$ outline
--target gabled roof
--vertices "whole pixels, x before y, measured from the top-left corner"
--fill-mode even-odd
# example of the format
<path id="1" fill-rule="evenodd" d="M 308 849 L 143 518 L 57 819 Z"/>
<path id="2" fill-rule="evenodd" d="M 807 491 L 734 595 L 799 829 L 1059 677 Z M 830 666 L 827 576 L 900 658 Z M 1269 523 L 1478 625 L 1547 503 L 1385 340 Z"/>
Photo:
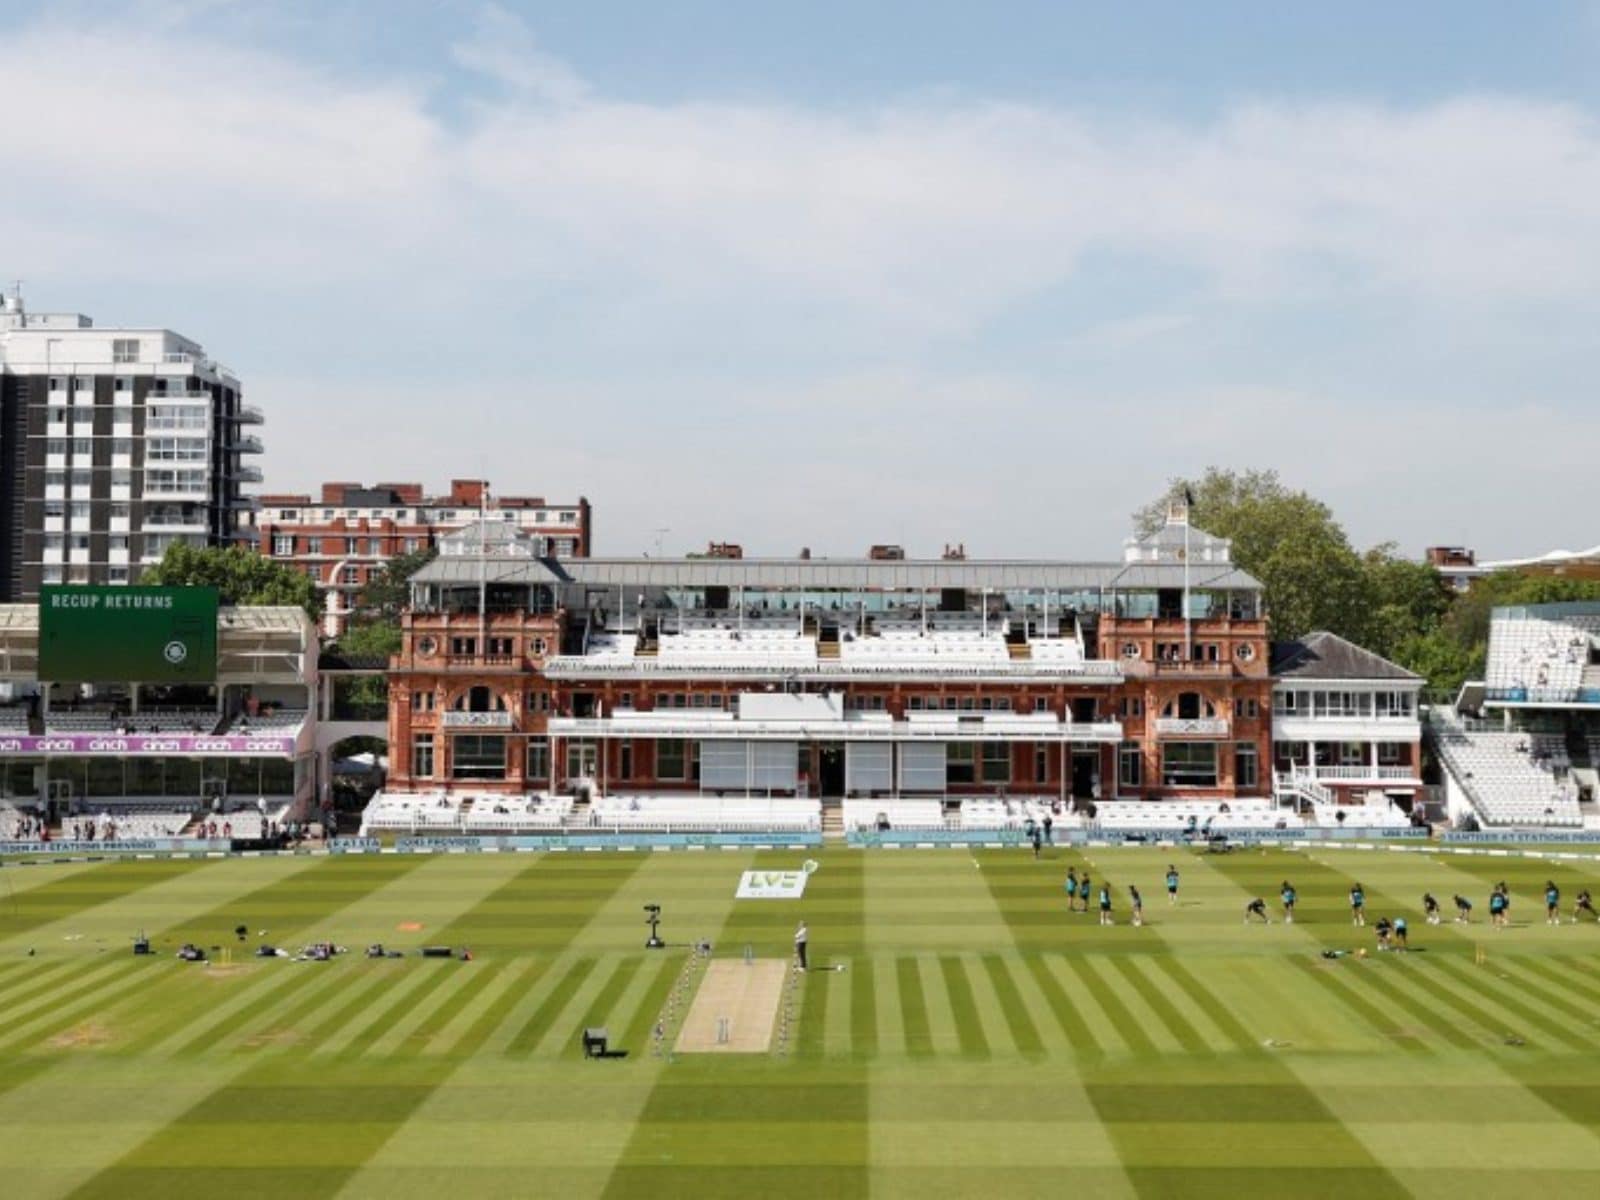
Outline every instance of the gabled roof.
<path id="1" fill-rule="evenodd" d="M 1273 643 L 1270 674 L 1275 678 L 1320 681 L 1388 680 L 1421 683 L 1422 677 L 1329 631 L 1316 631 L 1299 640 Z"/>

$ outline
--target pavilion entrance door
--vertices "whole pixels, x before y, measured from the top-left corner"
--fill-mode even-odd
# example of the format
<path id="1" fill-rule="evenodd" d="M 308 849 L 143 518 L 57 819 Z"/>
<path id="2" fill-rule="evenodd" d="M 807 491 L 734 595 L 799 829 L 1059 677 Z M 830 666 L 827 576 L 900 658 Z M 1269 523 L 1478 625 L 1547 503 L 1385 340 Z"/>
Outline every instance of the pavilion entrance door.
<path id="1" fill-rule="evenodd" d="M 846 764 L 844 745 L 840 743 L 823 743 L 818 747 L 819 781 L 821 797 L 841 797 L 845 794 L 846 778 L 845 768 Z"/>

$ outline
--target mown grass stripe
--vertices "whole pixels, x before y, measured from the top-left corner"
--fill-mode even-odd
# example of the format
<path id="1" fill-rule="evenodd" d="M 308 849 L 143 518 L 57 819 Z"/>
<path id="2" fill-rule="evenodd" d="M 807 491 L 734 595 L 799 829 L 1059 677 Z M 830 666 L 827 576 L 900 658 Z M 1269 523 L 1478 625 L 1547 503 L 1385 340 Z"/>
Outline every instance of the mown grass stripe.
<path id="1" fill-rule="evenodd" d="M 525 994 L 538 985 L 555 961 L 553 954 L 531 960 L 518 976 L 510 981 L 505 989 L 485 1010 L 449 1050 L 452 1056 L 467 1058 L 477 1054 L 498 1029 Z"/>
<path id="2" fill-rule="evenodd" d="M 298 964 L 295 968 L 316 979 L 313 985 L 305 990 L 297 990 L 290 1004 L 280 1010 L 273 1006 L 251 1006 L 257 1010 L 251 1015 L 267 1017 L 262 1023 L 237 1021 L 219 1038 L 214 1038 L 209 1031 L 198 1034 L 187 1042 L 177 1053 L 181 1056 L 205 1054 L 218 1045 L 226 1045 L 232 1052 L 244 1051 L 270 1040 L 296 1038 L 294 1027 L 327 1002 L 331 995 L 337 995 L 347 983 L 341 973 L 331 969 L 317 969 L 310 964 Z"/>
<path id="3" fill-rule="evenodd" d="M 1459 964 L 1452 970 L 1446 964 L 1447 960 L 1440 958 L 1437 962 L 1457 985 L 1466 988 L 1480 999 L 1493 1004 L 1572 1049 L 1591 1052 L 1596 1049 L 1596 1043 L 1562 1021 L 1540 1011 L 1517 994 L 1514 986 L 1508 986 L 1497 978 L 1481 978 L 1484 968 L 1470 968 Z M 1464 1008 L 1478 1014 L 1479 1023 L 1493 1020 L 1494 1014 L 1461 996 L 1445 982 L 1417 975 L 1418 980 L 1432 984 L 1440 993 L 1453 995 Z M 1480 972 L 1480 977 L 1472 978 L 1473 969 Z M 1509 969 L 1503 961 L 1499 968 Z"/>
<path id="4" fill-rule="evenodd" d="M 986 1059 L 991 1056 L 990 1046 L 983 1029 L 972 987 L 961 958 L 942 954 L 938 960 L 946 994 L 949 999 L 961 1054 L 968 1058 Z"/>
<path id="5" fill-rule="evenodd" d="M 676 979 L 681 963 L 677 957 L 669 958 L 658 954 L 652 961 L 654 974 L 638 1003 L 632 1017 L 625 1028 L 623 1046 L 639 1052 L 652 1043 L 653 1031 Z"/>
<path id="6" fill-rule="evenodd" d="M 1005 960 L 999 954 L 985 954 L 980 956 L 980 961 L 993 989 L 1012 1040 L 1019 1053 L 1028 1058 L 1039 1058 L 1043 1053 L 1042 1039 L 1023 1001 L 1021 994 Z"/>
<path id="7" fill-rule="evenodd" d="M 152 1054 L 164 1057 L 198 1053 L 239 1028 L 246 1026 L 263 1013 L 288 1002 L 312 985 L 324 979 L 313 972 L 290 970 L 280 971 L 269 968 L 261 976 L 267 986 L 247 989 L 211 1010 L 195 1013 L 186 1007 L 180 1008 L 176 1022 L 167 1022 L 144 1040 Z"/>
<path id="8" fill-rule="evenodd" d="M 1116 957 L 1110 961 L 1167 1028 L 1186 1052 L 1197 1054 L 1209 1053 L 1210 1046 L 1191 1023 L 1182 1016 L 1168 997 L 1127 957 Z"/>
<path id="9" fill-rule="evenodd" d="M 1084 986 L 1132 1052 L 1138 1054 L 1156 1054 L 1156 1046 L 1143 1026 L 1128 1010 L 1112 987 L 1096 968 L 1098 960 L 1086 956 L 1079 958 L 1063 958 L 1062 963 Z"/>
<path id="10" fill-rule="evenodd" d="M 1404 1032 L 1385 1011 L 1374 1005 L 1343 980 L 1335 977 L 1333 972 L 1309 960 L 1296 957 L 1290 960 L 1321 988 L 1335 998 L 1376 1032 L 1396 1045 L 1413 1052 L 1429 1052 L 1429 1048 L 1413 1034 Z"/>
<path id="11" fill-rule="evenodd" d="M 1424 993 L 1435 1001 L 1454 1010 L 1480 1030 L 1484 1038 L 1500 1038 L 1509 1033 L 1524 1034 L 1525 1030 L 1509 1030 L 1507 1020 L 1458 993 L 1455 989 L 1430 976 L 1423 970 L 1410 970 L 1390 977 L 1394 983 L 1408 985 Z M 1524 1006 L 1507 1004 L 1507 1011 L 1513 1011 L 1533 1029 L 1557 1037 L 1550 1021 L 1528 1011 Z"/>
<path id="12" fill-rule="evenodd" d="M 895 972 L 898 986 L 900 1014 L 906 1053 L 912 1057 L 931 1057 L 934 1051 L 918 960 L 910 955 L 895 959 Z"/>
<path id="13" fill-rule="evenodd" d="M 41 997 L 88 978 L 93 974 L 128 967 L 128 960 L 120 958 L 113 960 L 101 956 L 70 959 L 42 970 L 8 996 L 0 997 L 0 1011 L 9 1014 Z"/>
<path id="14" fill-rule="evenodd" d="M 69 1005 L 95 993 L 105 987 L 140 970 L 141 965 L 119 960 L 114 963 L 100 961 L 91 969 L 74 975 L 54 987 L 35 989 L 25 1000 L 8 1006 L 6 1019 L 0 1022 L 0 1042 L 37 1017 L 41 1011 Z"/>
<path id="15" fill-rule="evenodd" d="M 1041 954 L 1024 952 L 1022 958 L 1036 986 L 1044 997 L 1049 1008 L 1069 1043 L 1078 1054 L 1087 1060 L 1096 1060 L 1103 1057 L 1104 1051 L 1090 1031 L 1083 1016 Z"/>
<path id="16" fill-rule="evenodd" d="M 431 963 L 431 974 L 424 967 L 420 982 L 403 991 L 387 1005 L 375 1009 L 364 1026 L 337 1051 L 338 1056 L 347 1058 L 360 1056 L 393 1028 L 394 1024 L 408 1012 L 421 1007 L 432 993 L 438 990 L 447 982 L 459 982 L 465 963 Z"/>
<path id="17" fill-rule="evenodd" d="M 313 1049 L 335 1035 L 348 1024 L 367 1013 L 373 1005 L 373 997 L 395 986 L 396 980 L 386 971 L 378 971 L 366 979 L 352 982 L 336 996 L 328 999 L 338 1002 L 314 1009 L 307 1019 L 314 1021 L 301 1043 L 307 1050 Z"/>
<path id="18" fill-rule="evenodd" d="M 823 975 L 808 971 L 805 977 L 798 1032 L 794 1043 L 797 1055 L 804 1058 L 821 1058 L 825 1051 L 825 1033 L 830 987 L 836 975 L 831 972 Z"/>
<path id="19" fill-rule="evenodd" d="M 146 981 L 136 971 L 120 975 L 91 991 L 86 992 L 70 1002 L 65 1001 L 44 1006 L 45 1011 L 36 1012 L 32 1019 L 0 1038 L 0 1050 L 8 1050 L 29 1045 L 62 1032 L 146 987 Z"/>
<path id="20" fill-rule="evenodd" d="M 505 970 L 507 963 L 502 960 L 480 964 L 480 968 L 469 974 L 455 973 L 458 985 L 437 997 L 415 1026 L 398 1039 L 393 1051 L 403 1053 L 409 1048 L 425 1045 L 435 1037 Z M 384 1043 L 382 1038 L 374 1045 L 381 1047 Z"/>
<path id="21" fill-rule="evenodd" d="M 1148 960 L 1151 965 L 1163 973 L 1187 995 L 1198 1011 L 1204 1014 L 1224 1037 L 1240 1049 L 1251 1050 L 1256 1049 L 1256 1040 L 1223 1003 L 1189 971 L 1173 957 L 1161 956 Z"/>
<path id="22" fill-rule="evenodd" d="M 1512 972 L 1517 976 L 1507 984 L 1528 995 L 1541 1004 L 1586 1027 L 1594 1018 L 1593 1006 L 1580 1002 L 1588 997 L 1576 999 L 1550 988 L 1563 988 L 1567 986 L 1558 976 L 1554 979 L 1542 969 L 1543 964 L 1526 958 L 1509 959 L 1503 958 L 1496 964 L 1499 970 Z M 1445 959 L 1440 963 L 1457 972 L 1470 972 L 1463 960 Z"/>
<path id="23" fill-rule="evenodd" d="M 14 892 L 0 923 L 0 941 L 10 940 L 50 924 L 75 917 L 111 903 L 123 905 L 140 892 L 192 872 L 208 864 L 194 860 L 169 858 L 151 861 L 122 861 L 108 863 Z"/>
<path id="24" fill-rule="evenodd" d="M 1579 996 L 1590 1004 L 1600 1008 L 1600 988 L 1592 986 L 1590 978 L 1574 968 L 1567 958 L 1540 960 L 1524 958 L 1519 960 L 1519 965 L 1525 970 L 1542 977 L 1554 986 L 1565 989 Z"/>
<path id="25" fill-rule="evenodd" d="M 878 1054 L 879 1046 L 875 977 L 871 961 L 858 959 L 851 970 L 850 995 L 850 1042 L 854 1056 L 872 1058 Z"/>
<path id="26" fill-rule="evenodd" d="M 532 1054 L 542 1036 L 596 966 L 597 959 L 587 956 L 581 956 L 573 960 L 563 976 L 538 1007 L 512 1038 L 506 1049 L 506 1056 L 514 1058 L 525 1058 Z"/>
<path id="27" fill-rule="evenodd" d="M 1382 993 L 1392 1005 L 1403 1009 L 1411 1016 L 1429 1028 L 1453 1047 L 1461 1049 L 1480 1048 L 1481 1040 L 1462 1030 L 1457 1023 L 1442 1016 L 1433 1005 L 1375 969 L 1361 969 L 1360 978 L 1373 991 Z"/>
<path id="28" fill-rule="evenodd" d="M 595 997 L 584 1006 L 582 1019 L 573 1023 L 574 1027 L 603 1026 L 610 1028 L 611 1013 L 645 961 L 642 955 L 633 954 L 616 963 Z M 560 1057 L 568 1059 L 581 1058 L 581 1042 L 575 1037 L 562 1048 Z"/>

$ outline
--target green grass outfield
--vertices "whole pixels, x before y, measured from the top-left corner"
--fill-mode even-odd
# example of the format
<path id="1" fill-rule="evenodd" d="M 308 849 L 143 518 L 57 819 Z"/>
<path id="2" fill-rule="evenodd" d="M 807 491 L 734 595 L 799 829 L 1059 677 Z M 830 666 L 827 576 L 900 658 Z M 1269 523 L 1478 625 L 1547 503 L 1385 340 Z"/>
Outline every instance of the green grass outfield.
<path id="1" fill-rule="evenodd" d="M 1600 862 L 1337 850 L 1205 853 L 1095 848 L 1079 851 L 825 851 L 802 903 L 732 900 L 741 869 L 796 866 L 804 854 L 743 852 L 327 857 L 74 863 L 0 868 L 0 1197 L 594 1197 L 1291 1196 L 1556 1197 L 1600 1196 L 1600 924 L 1545 926 L 1542 882 L 1600 889 Z M 690 940 L 709 937 L 723 954 L 785 954 L 798 917 L 811 924 L 813 961 L 848 968 L 806 976 L 785 1053 L 658 1058 L 648 1034 L 687 961 Z M 475 962 L 346 958 L 327 965 L 239 959 L 222 971 L 179 964 L 169 954 L 180 940 L 226 945 L 240 922 L 277 943 L 469 944 Z M 1349 924 L 1345 893 L 1355 877 L 1367 886 L 1370 916 L 1406 914 L 1418 953 L 1326 961 L 1319 952 L 1373 944 Z M 1066 911 L 1059 888 L 1067 866 L 1116 884 L 1118 926 Z M 1419 912 L 1422 891 L 1473 896 L 1476 925 L 1426 927 Z M 623 1060 L 582 1062 L 575 1035 L 600 1021 L 631 1054 Z M 1486 892 L 1501 877 L 1514 889 L 1513 929 L 1488 929 Z M 645 952 L 644 903 L 662 903 L 669 951 Z M 1277 923 L 1276 885 L 1287 876 L 1300 890 L 1300 923 Z M 1174 857 L 1183 873 L 1182 905 L 1168 908 L 1160 878 Z M 1242 906 L 1254 894 L 1268 899 L 1273 925 L 1243 927 Z M 1126 883 L 1145 891 L 1148 926 L 1127 925 Z M 163 954 L 136 960 L 127 941 L 142 926 Z"/>

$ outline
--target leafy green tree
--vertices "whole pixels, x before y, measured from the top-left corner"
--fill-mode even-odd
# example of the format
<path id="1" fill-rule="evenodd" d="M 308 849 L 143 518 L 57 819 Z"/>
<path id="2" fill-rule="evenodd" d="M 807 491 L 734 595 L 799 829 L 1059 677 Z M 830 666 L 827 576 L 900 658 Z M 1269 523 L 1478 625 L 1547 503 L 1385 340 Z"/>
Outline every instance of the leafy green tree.
<path id="1" fill-rule="evenodd" d="M 1289 640 L 1321 628 L 1358 641 L 1363 637 L 1370 589 L 1365 566 L 1327 506 L 1304 492 L 1287 488 L 1274 471 L 1233 472 L 1211 467 L 1199 480 L 1175 479 L 1168 494 L 1133 514 L 1138 528 L 1147 533 L 1164 522 L 1170 501 L 1191 494 L 1190 521 L 1197 528 L 1232 540 L 1234 561 L 1261 581 L 1266 590 L 1271 634 L 1276 639 Z"/>
<path id="2" fill-rule="evenodd" d="M 1404 661 L 1404 647 L 1435 632 L 1450 609 L 1454 597 L 1448 585 L 1432 565 L 1399 557 L 1392 542 L 1370 549 L 1361 559 L 1367 586 L 1365 629 L 1361 637 L 1354 639 L 1375 652 L 1425 674 L 1415 664 Z"/>
<path id="3" fill-rule="evenodd" d="M 437 547 L 428 547 L 423 549 L 391 558 L 375 576 L 371 577 L 358 596 L 356 607 L 363 619 L 392 624 L 396 627 L 396 649 L 398 649 L 398 625 L 401 614 L 409 604 L 411 575 L 437 557 Z"/>
<path id="4" fill-rule="evenodd" d="M 277 605 L 302 607 L 315 621 L 321 615 L 323 601 L 312 580 L 304 574 L 241 545 L 222 547 L 198 547 L 183 543 L 175 543 L 168 547 L 160 562 L 147 568 L 141 576 L 141 583 L 162 586 L 211 586 L 217 589 L 221 603 L 228 605 L 261 606 Z"/>

